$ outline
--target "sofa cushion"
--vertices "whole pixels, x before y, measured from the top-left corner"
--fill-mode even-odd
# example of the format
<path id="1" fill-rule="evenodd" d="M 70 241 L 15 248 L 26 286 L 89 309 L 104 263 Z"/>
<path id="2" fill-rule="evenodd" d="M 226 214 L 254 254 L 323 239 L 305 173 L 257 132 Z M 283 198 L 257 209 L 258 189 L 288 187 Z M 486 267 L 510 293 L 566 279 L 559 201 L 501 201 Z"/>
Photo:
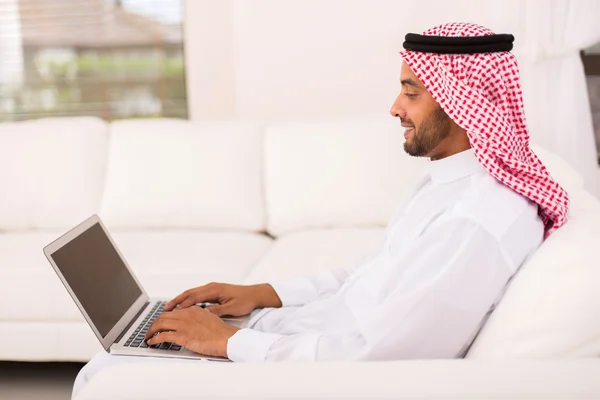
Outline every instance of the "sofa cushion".
<path id="1" fill-rule="evenodd" d="M 375 251 L 382 242 L 384 233 L 383 229 L 316 229 L 292 233 L 279 237 L 274 243 L 273 247 L 260 261 L 245 280 L 248 284 L 283 280 L 294 277 L 315 274 L 324 270 L 341 267 L 350 267 Z"/>
<path id="2" fill-rule="evenodd" d="M 600 356 L 600 293 L 598 286 L 600 275 L 597 251 L 600 235 L 597 228 L 600 224 L 600 201 L 583 189 L 583 179 L 571 166 L 556 155 L 539 147 L 531 146 L 551 174 L 566 190 L 570 199 L 568 222 L 548 239 L 514 277 L 503 298 L 482 329 L 466 357 L 472 358 Z"/>
<path id="3" fill-rule="evenodd" d="M 70 227 L 98 211 L 103 188 L 106 163 L 108 125 L 100 119 L 91 117 L 81 118 L 51 118 L 22 122 L 0 124 L 0 185 L 2 192 L 0 199 L 0 230 L 23 230 L 39 228 L 63 228 Z"/>
<path id="4" fill-rule="evenodd" d="M 31 362 L 60 361 L 87 362 L 96 354 L 104 350 L 88 324 L 82 318 L 81 321 L 56 321 L 52 320 L 28 321 L 0 321 L 0 331 L 3 342 L 11 344 L 0 347 L 0 360 L 23 361 Z M 40 396 L 35 398 L 48 398 Z"/>
<path id="5" fill-rule="evenodd" d="M 114 232 L 112 236 L 132 269 L 150 296 L 170 298 L 189 288 L 213 281 L 241 283 L 252 267 L 271 248 L 272 240 L 264 235 L 239 232 L 165 231 Z M 31 233 L 20 233 L 0 234 L 0 304 L 11 305 L 0 308 L 0 321 L 83 321 L 82 316 L 42 252 L 43 247 L 64 232 L 35 232 Z"/>
<path id="6" fill-rule="evenodd" d="M 468 353 L 468 358 L 541 357 L 598 357 L 600 353 L 600 263 L 598 256 L 600 214 L 588 213 L 580 216 L 570 216 L 568 222 L 548 238 L 514 277 L 500 303 L 488 320 Z"/>
<path id="7" fill-rule="evenodd" d="M 600 212 L 600 201 L 584 189 L 584 181 L 581 175 L 565 161 L 555 154 L 537 146 L 532 145 L 533 150 L 548 170 L 551 175 L 559 182 L 568 193 L 570 201 L 569 216 L 577 216 L 584 215 L 590 212 Z"/>
<path id="8" fill-rule="evenodd" d="M 295 362 L 227 363 L 174 361 L 168 362 L 157 361 L 151 358 L 115 362 L 98 372 L 73 400 L 130 400 L 134 399 L 155 400 L 188 400 L 192 398 L 218 400 L 291 400 L 303 399 L 390 400 L 483 400 L 588 400 L 600 398 L 600 360 L 509 360 L 498 362 L 463 360 L 411 360 L 376 362 Z"/>
<path id="9" fill-rule="evenodd" d="M 53 321 L 57 319 L 76 320 L 83 319 L 73 301 L 43 253 L 43 248 L 65 232 L 59 231 L 48 231 L 44 232 L 22 232 L 0 233 L 0 304 L 7 304 L 11 306 L 0 308 L 0 321 L 34 321 L 38 322 Z"/>
<path id="10" fill-rule="evenodd" d="M 150 296 L 171 298 L 185 290 L 214 281 L 241 284 L 256 264 L 269 250 L 274 242 L 266 235 L 240 232 L 151 231 L 147 232 L 115 232 L 114 239 Z"/>
<path id="11" fill-rule="evenodd" d="M 109 160 L 106 187 L 101 213 L 107 223 L 115 227 L 162 227 L 229 228 L 253 231 L 264 230 L 265 218 L 261 171 L 262 143 L 262 130 L 254 125 L 235 122 L 194 122 L 172 119 L 154 120 L 118 121 L 111 124 Z"/>
<path id="12" fill-rule="evenodd" d="M 531 148 L 553 177 L 555 179 L 568 190 L 581 189 L 584 187 L 584 179 L 574 168 L 560 157 L 554 153 L 532 143 Z"/>
<path id="13" fill-rule="evenodd" d="M 422 173 L 426 160 L 411 157 L 403 152 L 403 131 L 397 119 L 389 117 L 377 118 L 348 118 L 341 120 L 281 124 L 267 127 L 265 143 L 265 186 L 268 209 L 268 231 L 275 236 L 304 228 L 359 227 L 381 227 L 387 224 L 399 200 L 409 193 Z"/>

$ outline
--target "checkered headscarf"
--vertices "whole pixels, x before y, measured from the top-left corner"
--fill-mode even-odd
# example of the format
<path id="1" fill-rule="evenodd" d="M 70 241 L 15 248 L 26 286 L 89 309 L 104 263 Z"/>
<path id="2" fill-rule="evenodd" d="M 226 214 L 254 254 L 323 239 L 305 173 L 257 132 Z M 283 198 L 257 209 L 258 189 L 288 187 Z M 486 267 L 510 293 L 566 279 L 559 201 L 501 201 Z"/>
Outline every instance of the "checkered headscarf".
<path id="1" fill-rule="evenodd" d="M 515 191 L 539 204 L 539 213 L 544 223 L 547 236 L 566 222 L 569 203 L 568 194 L 549 174 L 545 167 L 529 147 L 529 136 L 525 118 L 518 68 L 516 58 L 509 51 L 450 54 L 452 53 L 405 50 L 399 54 L 436 101 L 452 120 L 465 130 L 478 161 L 492 176 Z M 432 28 L 424 32 L 425 39 L 436 40 L 432 37 L 477 37 L 495 35 L 488 29 L 478 25 L 462 23 L 451 23 Z"/>

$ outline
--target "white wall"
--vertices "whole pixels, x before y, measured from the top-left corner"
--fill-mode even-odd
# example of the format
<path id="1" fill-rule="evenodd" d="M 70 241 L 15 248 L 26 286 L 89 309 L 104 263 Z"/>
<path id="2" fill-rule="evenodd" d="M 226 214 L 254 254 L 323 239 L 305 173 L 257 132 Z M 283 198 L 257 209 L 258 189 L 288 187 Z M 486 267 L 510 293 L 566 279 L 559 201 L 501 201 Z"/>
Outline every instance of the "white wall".
<path id="1" fill-rule="evenodd" d="M 191 119 L 238 118 L 267 121 L 372 114 L 385 115 L 399 90 L 400 52 L 405 33 L 423 31 L 433 26 L 447 22 L 470 22 L 482 24 L 499 33 L 513 33 L 516 37 L 514 53 L 519 60 L 526 108 L 532 141 L 560 155 L 584 176 L 589 190 L 600 196 L 600 187 L 596 190 L 599 172 L 595 160 L 593 132 L 577 45 L 568 43 L 584 43 L 588 46 L 600 39 L 600 33 L 594 15 L 600 14 L 600 2 L 580 2 L 576 0 L 554 0 L 550 3 L 532 0 L 198 0 L 186 0 L 186 52 Z M 570 117 L 555 122 L 558 109 Z M 570 26 L 570 36 L 561 35 Z"/>
<path id="2" fill-rule="evenodd" d="M 196 120 L 211 119 L 227 119 L 235 116 L 235 87 L 232 16 L 233 8 L 233 2 L 229 0 L 186 0 L 184 4 L 184 27 L 187 89 L 189 113 L 190 119 Z"/>
<path id="3" fill-rule="evenodd" d="M 455 20 L 480 23 L 483 5 L 473 5 L 474 1 L 421 1 L 371 0 L 186 0 L 186 50 L 191 118 L 237 117 L 269 120 L 290 118 L 295 119 L 345 115 L 386 113 L 399 90 L 399 76 L 401 61 L 398 55 L 406 33 L 422 31 L 433 25 Z M 425 9 L 428 14 L 425 23 L 423 16 Z"/>
<path id="4" fill-rule="evenodd" d="M 386 113 L 397 92 L 400 60 L 397 54 L 404 31 L 395 15 L 401 12 L 398 2 L 332 1 L 307 0 L 301 1 L 283 1 L 255 0 L 250 2 L 237 1 L 234 11 L 235 54 L 238 67 L 236 71 L 236 111 L 239 116 L 269 119 L 345 115 L 368 113 Z"/>

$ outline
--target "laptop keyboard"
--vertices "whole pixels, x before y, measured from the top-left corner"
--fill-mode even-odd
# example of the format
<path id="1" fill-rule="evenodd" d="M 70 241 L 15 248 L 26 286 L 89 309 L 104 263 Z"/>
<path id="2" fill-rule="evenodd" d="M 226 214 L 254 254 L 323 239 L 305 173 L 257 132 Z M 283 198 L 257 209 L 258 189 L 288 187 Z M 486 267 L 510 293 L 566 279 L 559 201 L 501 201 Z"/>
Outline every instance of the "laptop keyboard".
<path id="1" fill-rule="evenodd" d="M 144 348 L 152 348 L 164 350 L 179 351 L 181 350 L 181 346 L 168 342 L 149 346 L 144 339 L 144 337 L 150 327 L 155 320 L 164 310 L 165 302 L 157 302 L 149 312 L 144 319 L 123 345 L 127 347 Z"/>

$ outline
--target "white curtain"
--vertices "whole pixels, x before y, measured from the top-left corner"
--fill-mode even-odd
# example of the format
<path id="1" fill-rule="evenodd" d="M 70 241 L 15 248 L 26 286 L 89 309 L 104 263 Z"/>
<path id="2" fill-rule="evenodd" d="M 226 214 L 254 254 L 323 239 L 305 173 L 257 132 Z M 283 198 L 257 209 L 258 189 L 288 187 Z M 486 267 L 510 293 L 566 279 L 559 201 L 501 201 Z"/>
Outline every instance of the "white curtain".
<path id="1" fill-rule="evenodd" d="M 493 2 L 489 10 L 490 28 L 496 31 L 504 30 L 515 35 L 515 48 L 513 52 L 518 58 L 522 80 L 527 119 L 533 142 L 558 154 L 572 165 L 584 177 L 586 188 L 600 198 L 600 171 L 597 160 L 593 126 L 586 82 L 580 51 L 600 41 L 600 0 L 513 0 Z"/>

